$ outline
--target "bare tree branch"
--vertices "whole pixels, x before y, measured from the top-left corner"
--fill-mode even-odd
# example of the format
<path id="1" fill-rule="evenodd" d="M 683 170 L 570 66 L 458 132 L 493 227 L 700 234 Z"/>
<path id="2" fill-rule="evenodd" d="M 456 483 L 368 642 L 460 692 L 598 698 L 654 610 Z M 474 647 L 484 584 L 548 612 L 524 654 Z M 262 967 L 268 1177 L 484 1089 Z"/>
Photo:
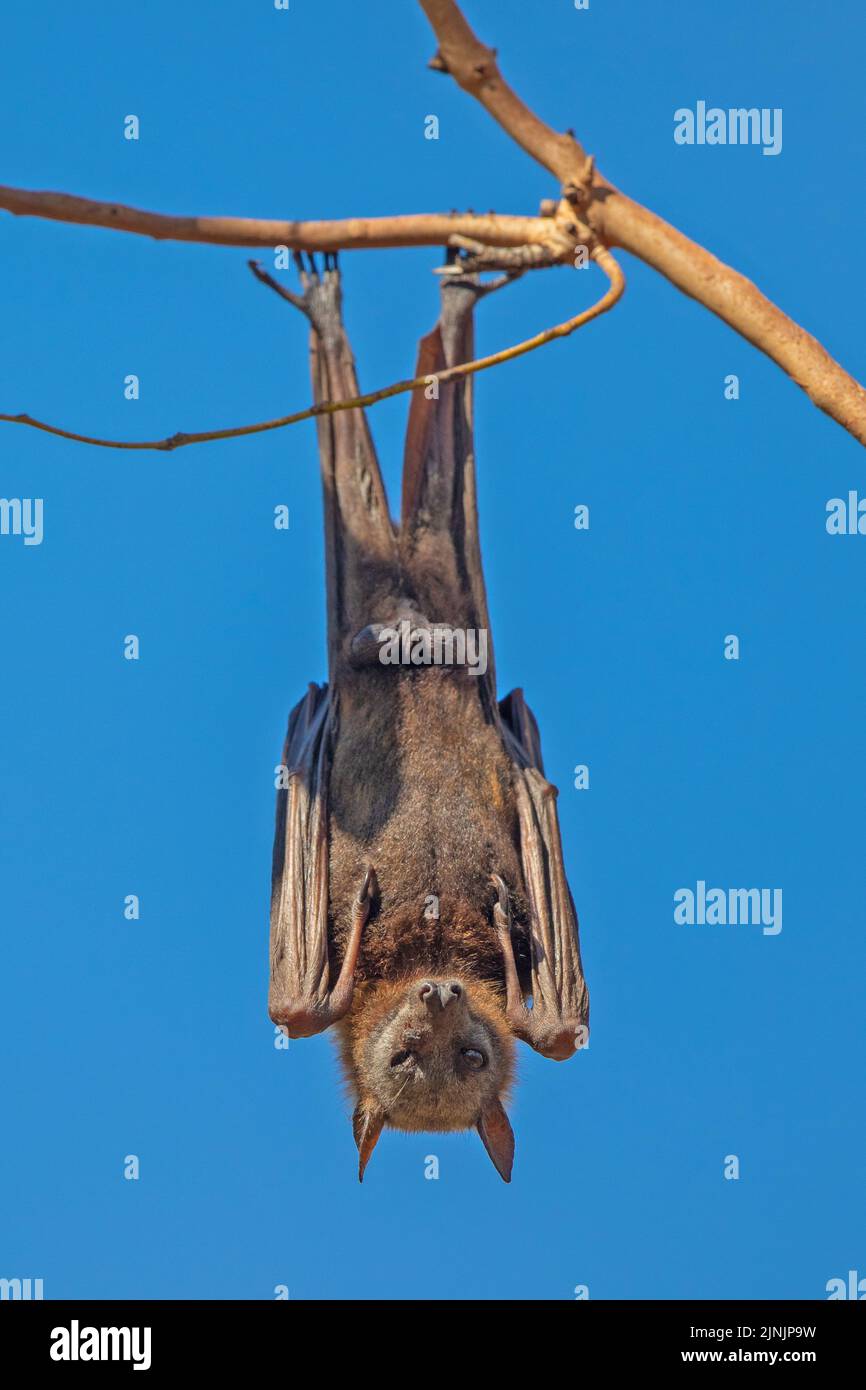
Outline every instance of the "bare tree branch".
<path id="1" fill-rule="evenodd" d="M 451 76 L 480 103 L 521 147 L 560 181 L 565 199 L 572 203 L 576 214 L 605 245 L 626 249 L 661 273 L 683 292 L 703 304 L 774 361 L 805 391 L 812 401 L 866 445 L 866 390 L 837 363 L 817 340 L 791 320 L 750 281 L 608 182 L 596 169 L 572 134 L 560 134 L 539 119 L 504 81 L 498 68 L 495 51 L 479 42 L 454 0 L 420 0 L 440 46 L 430 66 Z"/>
<path id="2" fill-rule="evenodd" d="M 752 282 L 607 182 L 571 133 L 557 133 L 533 112 L 501 77 L 494 52 L 478 40 L 454 0 L 420 0 L 440 45 L 430 66 L 449 74 L 484 106 L 508 134 L 562 184 L 562 199 L 542 203 L 542 217 L 524 217 L 505 214 L 431 213 L 321 221 L 283 221 L 228 217 L 176 217 L 59 193 L 29 191 L 0 186 L 0 208 L 15 214 L 104 227 L 157 238 L 230 245 L 328 251 L 428 245 L 475 248 L 475 266 L 531 267 L 572 262 L 575 246 L 623 248 L 652 266 L 686 294 L 701 303 L 779 365 L 819 407 L 866 445 L 866 390 L 833 359 L 823 346 L 762 294 Z M 308 416 L 304 413 L 236 431 L 182 437 L 184 442 L 278 427 Z M 37 424 L 26 417 L 4 415 L 1 419 Z M 141 447 L 179 447 L 163 441 Z M 411 389 L 412 383 L 399 383 L 399 390 Z"/>
<path id="3" fill-rule="evenodd" d="M 260 248 L 281 246 L 315 252 L 451 244 L 451 236 L 461 235 L 492 246 L 511 247 L 537 243 L 555 247 L 567 259 L 569 247 L 561 241 L 555 219 L 548 217 L 515 216 L 492 213 L 428 213 L 318 221 L 287 221 L 231 217 L 172 216 L 134 208 L 118 203 L 105 203 L 64 193 L 23 190 L 0 185 L 0 208 L 15 215 L 32 216 L 74 224 L 102 227 L 164 240 Z"/>
<path id="4" fill-rule="evenodd" d="M 150 441 L 120 441 L 85 435 L 38 420 L 26 414 L 0 414 L 0 421 L 25 425 L 63 438 L 93 446 L 129 450 L 148 450 L 171 451 L 188 445 L 246 436 L 283 428 L 307 419 L 357 407 L 364 407 L 409 391 L 428 386 L 432 380 L 442 383 L 471 375 L 514 359 L 571 333 L 609 310 L 622 295 L 625 283 L 621 269 L 612 254 L 604 248 L 598 248 L 592 255 L 608 277 L 609 287 L 604 296 L 593 305 L 572 318 L 515 345 L 485 357 L 457 365 L 434 374 L 402 381 L 362 396 L 335 402 L 327 402 L 278 418 L 237 427 L 192 433 L 181 432 L 162 439 Z M 256 277 L 294 303 L 296 299 L 269 276 L 250 263 Z"/>
<path id="5" fill-rule="evenodd" d="M 556 132 L 532 112 L 501 76 L 498 68 L 496 50 L 482 44 L 471 28 L 454 0 L 419 0 L 435 33 L 439 47 L 429 66 L 437 71 L 451 75 L 465 91 L 477 98 L 508 134 L 534 159 L 550 171 L 563 186 L 582 181 L 587 158 L 583 149 L 571 133 L 561 134 Z"/>

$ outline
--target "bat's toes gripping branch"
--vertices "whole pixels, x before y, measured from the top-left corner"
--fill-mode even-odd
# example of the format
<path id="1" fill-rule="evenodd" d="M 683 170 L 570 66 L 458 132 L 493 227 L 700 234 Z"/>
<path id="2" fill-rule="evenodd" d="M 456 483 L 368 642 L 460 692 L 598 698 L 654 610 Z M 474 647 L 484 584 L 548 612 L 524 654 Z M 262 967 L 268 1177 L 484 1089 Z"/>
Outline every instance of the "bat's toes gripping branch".
<path id="1" fill-rule="evenodd" d="M 342 291 L 337 252 L 324 252 L 321 271 L 314 255 L 306 252 L 306 262 L 302 251 L 293 251 L 293 258 L 303 294 L 298 295 L 277 280 L 258 262 L 250 260 L 248 265 L 255 278 L 273 290 L 305 315 L 320 337 L 324 338 L 342 326 Z"/>

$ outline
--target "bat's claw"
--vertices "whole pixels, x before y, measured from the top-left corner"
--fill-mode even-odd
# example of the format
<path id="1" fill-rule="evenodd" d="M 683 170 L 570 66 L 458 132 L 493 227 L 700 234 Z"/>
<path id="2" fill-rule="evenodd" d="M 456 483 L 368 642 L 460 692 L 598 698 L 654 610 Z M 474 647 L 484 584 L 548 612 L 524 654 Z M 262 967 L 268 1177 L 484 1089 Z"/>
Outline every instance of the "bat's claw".
<path id="1" fill-rule="evenodd" d="M 497 890 L 498 900 L 493 909 L 493 920 L 500 942 L 505 950 L 505 942 L 510 950 L 511 917 L 508 890 L 504 881 L 499 874 L 492 874 L 489 879 Z"/>
<path id="2" fill-rule="evenodd" d="M 296 250 L 293 254 L 293 260 L 297 270 L 302 287 L 306 293 L 311 287 L 319 285 L 320 279 L 316 261 L 313 253 L 307 253 L 307 266 L 304 262 L 304 253 Z"/>
<path id="3" fill-rule="evenodd" d="M 373 866 L 368 864 L 366 868 L 365 875 L 357 896 L 357 903 L 359 907 L 369 907 L 370 902 L 378 890 L 378 882 Z"/>

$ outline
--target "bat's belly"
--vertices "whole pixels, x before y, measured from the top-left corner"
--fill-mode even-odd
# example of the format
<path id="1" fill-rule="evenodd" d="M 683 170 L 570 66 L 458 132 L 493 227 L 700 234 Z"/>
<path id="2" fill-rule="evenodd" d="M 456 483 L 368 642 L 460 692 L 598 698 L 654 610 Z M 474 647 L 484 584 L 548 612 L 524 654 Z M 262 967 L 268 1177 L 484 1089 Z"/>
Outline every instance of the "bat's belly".
<path id="1" fill-rule="evenodd" d="M 386 950 L 382 935 L 399 931 L 435 949 L 452 930 L 455 915 L 483 919 L 492 955 L 497 951 L 489 917 L 494 895 L 489 876 L 495 872 L 521 892 L 516 815 L 507 761 L 497 730 L 485 721 L 474 678 L 439 672 L 399 673 L 367 675 L 362 691 L 341 693 L 339 727 L 330 780 L 330 893 L 332 930 L 337 943 L 344 937 L 350 919 L 351 903 L 367 862 L 375 868 L 379 889 L 376 918 L 368 933 L 371 942 Z"/>

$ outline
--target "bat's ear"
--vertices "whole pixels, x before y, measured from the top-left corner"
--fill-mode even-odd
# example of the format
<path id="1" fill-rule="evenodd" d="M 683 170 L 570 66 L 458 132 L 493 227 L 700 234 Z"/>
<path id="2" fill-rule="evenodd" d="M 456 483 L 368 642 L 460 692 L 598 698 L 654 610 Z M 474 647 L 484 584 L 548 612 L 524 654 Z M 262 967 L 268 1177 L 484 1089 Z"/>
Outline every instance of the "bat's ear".
<path id="1" fill-rule="evenodd" d="M 514 1156 L 515 1144 L 514 1135 L 508 1118 L 500 1101 L 496 1098 L 485 1106 L 477 1125 L 478 1132 L 488 1154 L 501 1177 L 506 1183 L 510 1182 Z"/>
<path id="2" fill-rule="evenodd" d="M 359 1152 L 359 1181 L 362 1182 L 367 1163 L 380 1136 L 385 1120 L 385 1112 L 376 1102 L 360 1100 L 356 1107 L 352 1119 L 353 1133 Z"/>

